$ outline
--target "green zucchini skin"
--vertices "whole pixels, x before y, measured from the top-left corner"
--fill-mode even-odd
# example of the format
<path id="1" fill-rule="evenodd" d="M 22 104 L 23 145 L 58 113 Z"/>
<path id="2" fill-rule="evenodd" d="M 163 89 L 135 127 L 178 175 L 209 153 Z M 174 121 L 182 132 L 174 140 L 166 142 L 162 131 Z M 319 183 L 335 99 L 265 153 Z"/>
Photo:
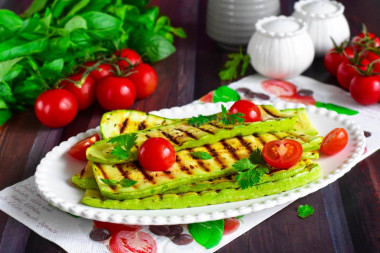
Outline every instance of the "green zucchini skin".
<path id="1" fill-rule="evenodd" d="M 181 121 L 171 124 L 152 128 L 136 132 L 138 137 L 136 144 L 131 150 L 132 154 L 128 159 L 121 159 L 111 154 L 112 149 L 114 148 L 113 144 L 109 143 L 109 139 L 104 139 L 97 142 L 86 150 L 87 160 L 98 163 L 113 164 L 136 161 L 138 150 L 142 143 L 149 138 L 156 137 L 162 137 L 168 139 L 171 143 L 176 151 L 211 144 L 219 141 L 237 136 L 244 136 L 256 133 L 261 133 L 287 131 L 293 129 L 298 120 L 297 111 L 292 111 L 285 113 L 277 110 L 271 106 L 260 106 L 263 121 L 248 123 L 240 125 L 225 125 L 219 122 L 215 122 L 197 127 L 189 125 L 187 120 Z"/>
<path id="2" fill-rule="evenodd" d="M 213 190 L 198 192 L 189 192 L 181 194 L 169 194 L 155 195 L 143 198 L 123 200 L 122 201 L 118 200 L 108 199 L 102 196 L 98 190 L 94 190 L 88 189 L 82 199 L 82 203 L 89 206 L 101 208 L 114 209 L 142 210 L 151 209 L 161 209 L 184 208 L 226 203 L 229 202 L 239 201 L 256 198 L 279 193 L 293 189 L 304 185 L 318 179 L 321 175 L 321 167 L 317 164 L 312 164 L 308 166 L 309 170 L 299 173 L 291 177 L 276 181 L 259 184 L 253 187 L 244 190 L 240 188 L 236 189 L 233 188 L 220 190 L 220 191 Z"/>

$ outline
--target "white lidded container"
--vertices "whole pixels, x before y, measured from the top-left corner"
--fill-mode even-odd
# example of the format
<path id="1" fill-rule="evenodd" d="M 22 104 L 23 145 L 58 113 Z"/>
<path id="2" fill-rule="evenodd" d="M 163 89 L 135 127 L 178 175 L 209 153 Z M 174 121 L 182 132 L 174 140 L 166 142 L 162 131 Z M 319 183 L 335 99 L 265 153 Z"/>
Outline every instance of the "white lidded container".
<path id="1" fill-rule="evenodd" d="M 209 0 L 207 6 L 206 27 L 206 31 L 209 37 L 218 42 L 223 48 L 236 49 L 240 46 L 246 46 L 255 29 L 255 24 L 259 19 L 267 16 L 278 15 L 280 12 L 280 0 Z"/>
<path id="2" fill-rule="evenodd" d="M 265 76 L 276 79 L 285 79 L 300 75 L 304 71 L 310 66 L 314 58 L 315 51 L 313 43 L 309 35 L 306 30 L 307 26 L 303 21 L 293 17 L 277 16 L 273 16 L 261 19 L 256 24 L 256 31 L 251 38 L 248 45 L 247 52 L 250 55 L 252 67 L 259 73 Z"/>
<path id="3" fill-rule="evenodd" d="M 350 31 L 348 23 L 343 13 L 345 8 L 342 4 L 335 1 L 323 0 L 302 0 L 295 3 L 294 7 L 295 12 L 291 15 L 302 20 L 308 24 L 308 31 L 314 43 L 317 56 L 323 56 L 329 49 L 333 48 L 333 43 L 331 39 L 332 37 L 338 45 L 344 41 L 349 39 L 350 35 Z"/>

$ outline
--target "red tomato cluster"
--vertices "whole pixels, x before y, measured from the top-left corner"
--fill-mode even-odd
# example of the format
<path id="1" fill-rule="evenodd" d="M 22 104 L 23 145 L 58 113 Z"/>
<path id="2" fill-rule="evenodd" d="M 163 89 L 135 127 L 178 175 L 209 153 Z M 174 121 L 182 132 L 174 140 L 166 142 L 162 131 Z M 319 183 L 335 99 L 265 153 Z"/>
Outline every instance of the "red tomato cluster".
<path id="1" fill-rule="evenodd" d="M 126 109 L 133 105 L 136 99 L 142 99 L 152 94 L 156 88 L 158 80 L 156 72 L 150 65 L 143 63 L 139 54 L 131 49 L 123 49 L 114 52 L 113 58 L 114 62 L 86 62 L 79 72 L 71 76 L 66 78 L 57 85 L 59 89 L 55 89 L 43 92 L 37 99 L 35 105 L 35 112 L 38 119 L 47 126 L 52 127 L 62 127 L 70 123 L 75 117 L 78 110 L 83 110 L 87 108 L 94 102 L 95 98 L 103 108 L 107 110 Z"/>
<path id="2" fill-rule="evenodd" d="M 380 101 L 380 38 L 364 29 L 363 32 L 356 36 L 348 43 L 344 43 L 340 46 L 336 46 L 325 54 L 324 59 L 324 65 L 329 73 L 337 77 L 338 82 L 344 89 L 348 90 L 353 98 L 359 103 L 364 105 L 368 105 L 376 103 Z"/>

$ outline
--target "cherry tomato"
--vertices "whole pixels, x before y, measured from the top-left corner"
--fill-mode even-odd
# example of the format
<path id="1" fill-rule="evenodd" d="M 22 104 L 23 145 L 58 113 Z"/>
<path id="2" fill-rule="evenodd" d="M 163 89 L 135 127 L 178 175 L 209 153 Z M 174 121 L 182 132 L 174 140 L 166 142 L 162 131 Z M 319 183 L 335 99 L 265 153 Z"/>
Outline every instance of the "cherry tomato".
<path id="1" fill-rule="evenodd" d="M 131 66 L 132 65 L 137 65 L 142 63 L 142 60 L 139 54 L 135 51 L 131 49 L 120 49 L 122 50 L 117 50 L 114 54 L 115 56 L 123 58 L 125 58 L 128 60 L 121 60 L 117 62 L 117 64 L 121 70 L 125 69 Z"/>
<path id="2" fill-rule="evenodd" d="M 156 242 L 152 236 L 144 232 L 140 231 L 121 231 L 111 237 L 109 244 L 111 252 L 116 253 L 157 253 L 157 246 Z"/>
<path id="3" fill-rule="evenodd" d="M 75 144 L 69 149 L 68 154 L 73 157 L 80 160 L 87 161 L 86 155 L 86 151 L 88 147 L 89 147 L 97 141 L 99 141 L 100 137 L 99 139 L 98 133 L 94 135 L 90 136 L 80 141 Z"/>
<path id="4" fill-rule="evenodd" d="M 288 139 L 283 140 L 277 140 L 271 141 L 265 144 L 262 151 L 263 152 L 263 156 L 267 163 L 272 166 L 276 168 L 282 169 L 286 169 L 291 167 L 297 163 L 300 159 L 303 151 L 302 147 L 300 143 L 294 140 Z"/>
<path id="5" fill-rule="evenodd" d="M 370 51 L 368 50 L 365 57 L 369 62 L 370 63 L 376 60 L 379 60 L 380 58 L 380 52 L 376 52 Z M 375 64 L 374 62 L 373 72 L 376 73 L 380 73 L 380 62 L 376 62 Z"/>
<path id="6" fill-rule="evenodd" d="M 243 116 L 245 122 L 251 122 L 260 121 L 261 119 L 261 114 L 260 110 L 257 105 L 252 102 L 248 100 L 239 100 L 234 103 L 229 110 L 229 114 L 242 113 L 244 114 L 244 118 Z"/>
<path id="7" fill-rule="evenodd" d="M 142 63 L 133 68 L 130 75 L 127 76 L 128 79 L 132 81 L 135 85 L 136 89 L 136 97 L 137 99 L 141 99 L 146 97 L 150 95 L 155 91 L 157 84 L 158 80 L 157 79 L 157 75 L 155 71 L 150 65 L 143 63 Z"/>
<path id="8" fill-rule="evenodd" d="M 350 93 L 354 100 L 363 105 L 368 105 L 376 103 L 380 101 L 380 76 L 378 75 L 367 76 L 357 75 L 351 80 L 350 87 Z"/>
<path id="9" fill-rule="evenodd" d="M 224 231 L 223 235 L 227 235 L 232 233 L 236 231 L 239 227 L 240 226 L 240 222 L 239 219 L 235 218 L 226 218 L 228 219 L 224 219 Z"/>
<path id="10" fill-rule="evenodd" d="M 340 64 L 343 60 L 343 57 L 341 53 L 339 52 L 334 48 L 332 49 L 330 49 L 324 56 L 324 65 L 326 69 L 331 75 L 336 76 L 337 74 L 337 70 Z"/>
<path id="11" fill-rule="evenodd" d="M 360 74 L 355 69 L 351 63 L 346 61 L 344 61 L 339 65 L 337 75 L 337 79 L 339 83 L 344 89 L 349 90 L 351 80 L 356 76 Z M 367 59 L 363 59 L 357 67 L 362 70 L 365 70 L 369 62 Z"/>
<path id="12" fill-rule="evenodd" d="M 76 99 L 74 95 L 68 91 L 63 89 L 54 89 L 42 93 L 37 97 L 34 108 L 37 118 L 45 125 L 53 128 L 62 127 L 70 123 L 75 117 L 78 111 L 78 107 Z"/>
<path id="13" fill-rule="evenodd" d="M 335 128 L 326 135 L 322 141 L 320 150 L 324 153 L 328 155 L 333 155 L 339 152 L 344 149 L 344 148 L 347 144 L 348 140 L 348 135 L 345 129 L 341 128 Z"/>
<path id="14" fill-rule="evenodd" d="M 133 105 L 136 97 L 136 92 L 135 85 L 128 79 L 124 77 L 108 76 L 98 81 L 96 88 L 96 97 L 101 106 L 107 110 L 126 109 Z"/>
<path id="15" fill-rule="evenodd" d="M 95 84 L 93 79 L 89 76 L 87 76 L 87 78 L 81 81 L 81 87 L 76 86 L 74 83 L 66 80 L 62 81 L 59 86 L 62 87 L 72 93 L 75 97 L 77 101 L 78 106 L 78 110 L 83 110 L 87 108 L 94 102 L 95 98 Z M 80 81 L 82 78 L 82 72 L 67 78 L 73 81 Z"/>
<path id="16" fill-rule="evenodd" d="M 91 71 L 89 75 L 96 81 L 97 81 L 105 77 L 110 76 L 113 74 L 113 66 L 109 64 L 102 63 L 97 66 L 95 70 Z M 88 67 L 92 67 L 97 62 L 87 62 L 83 64 Z"/>
<path id="17" fill-rule="evenodd" d="M 297 93 L 297 89 L 295 85 L 289 82 L 284 81 L 280 80 L 266 80 L 262 82 L 261 81 L 261 86 L 264 91 L 272 95 L 279 96 L 292 96 Z"/>
<path id="18" fill-rule="evenodd" d="M 358 51 L 355 47 L 351 46 L 349 46 L 347 47 L 343 50 L 342 55 L 343 61 L 349 62 L 350 60 L 354 58 L 356 52 L 357 54 L 360 50 Z"/>
<path id="19" fill-rule="evenodd" d="M 363 32 L 359 34 L 352 39 L 353 42 L 357 42 L 361 44 L 368 44 L 368 46 L 380 47 L 380 38 L 375 35 L 375 34 L 368 32 Z"/>
<path id="20" fill-rule="evenodd" d="M 151 138 L 145 141 L 141 146 L 139 150 L 138 157 L 139 162 L 144 169 L 151 171 L 164 171 L 168 169 L 175 163 L 176 159 L 176 154 L 174 149 L 171 143 L 167 140 L 163 138 L 158 137 L 154 138 Z"/>
<path id="21" fill-rule="evenodd" d="M 292 96 L 279 96 L 280 99 L 290 102 L 295 103 L 301 103 L 311 105 L 315 105 L 316 101 L 315 100 L 312 96 L 302 96 L 298 94 L 296 94 Z"/>
<path id="22" fill-rule="evenodd" d="M 136 231 L 141 229 L 143 227 L 139 225 L 133 225 L 119 224 L 106 222 L 98 221 L 95 220 L 93 221 L 96 228 L 104 228 L 108 230 L 110 232 L 111 236 L 121 231 Z"/>

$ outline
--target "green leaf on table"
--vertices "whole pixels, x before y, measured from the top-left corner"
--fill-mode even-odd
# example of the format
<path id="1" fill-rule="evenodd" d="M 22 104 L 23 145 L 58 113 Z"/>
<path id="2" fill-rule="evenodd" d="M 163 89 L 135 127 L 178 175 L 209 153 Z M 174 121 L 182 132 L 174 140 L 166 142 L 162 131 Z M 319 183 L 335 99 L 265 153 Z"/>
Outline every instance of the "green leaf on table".
<path id="1" fill-rule="evenodd" d="M 196 242 L 203 246 L 207 249 L 209 249 L 218 245 L 221 240 L 223 236 L 224 230 L 224 220 L 222 219 L 223 220 L 210 221 L 198 223 L 188 224 L 188 229 L 191 235 Z"/>
<path id="2" fill-rule="evenodd" d="M 101 178 L 101 181 L 105 184 L 109 185 L 110 186 L 115 186 L 119 183 L 117 182 L 119 181 L 111 179 L 107 179 Z"/>
<path id="3" fill-rule="evenodd" d="M 298 209 L 297 210 L 298 216 L 301 218 L 305 218 L 309 216 L 314 214 L 314 208 L 312 206 L 305 204 L 307 205 L 299 205 Z"/>
<path id="4" fill-rule="evenodd" d="M 66 23 L 64 28 L 68 31 L 72 31 L 72 30 L 81 28 L 83 29 L 87 29 L 87 23 L 85 19 L 83 17 L 79 16 L 74 16 Z"/>
<path id="5" fill-rule="evenodd" d="M 235 90 L 230 88 L 227 86 L 219 86 L 213 93 L 213 101 L 214 103 L 219 102 L 223 102 L 236 101 L 240 100 L 240 95 Z"/>
<path id="6" fill-rule="evenodd" d="M 86 20 L 89 34 L 94 38 L 97 40 L 107 40 L 112 38 L 116 36 L 121 28 L 122 24 L 122 22 L 118 19 L 110 15 L 101 12 L 93 11 L 81 14 L 81 18 L 82 17 Z"/>
<path id="7" fill-rule="evenodd" d="M 152 31 L 147 31 L 142 29 L 138 29 L 131 34 L 130 43 L 131 48 L 133 48 L 140 54 L 146 57 L 149 61 L 153 63 L 162 60 L 170 55 L 175 52 L 175 47 L 163 37 L 157 34 Z"/>
<path id="8" fill-rule="evenodd" d="M 48 38 L 44 38 L 29 42 L 19 38 L 13 38 L 11 39 L 0 43 L 0 61 L 4 61 L 27 55 L 33 55 L 31 54 L 42 52 L 46 50 L 49 44 L 49 40 Z"/>
<path id="9" fill-rule="evenodd" d="M 23 21 L 21 18 L 11 11 L 5 9 L 1 9 L 0 12 L 0 25 L 5 27 L 9 29 L 10 31 L 15 32 L 19 29 L 20 29 L 23 23 Z"/>
<path id="10" fill-rule="evenodd" d="M 134 185 L 138 182 L 137 181 L 126 178 L 123 178 L 123 179 L 119 181 L 119 184 L 123 187 L 129 187 Z"/>
<path id="11" fill-rule="evenodd" d="M 191 152 L 191 155 L 196 158 L 203 160 L 207 160 L 212 158 L 212 157 L 209 153 L 201 151 L 197 151 L 195 152 Z"/>
<path id="12" fill-rule="evenodd" d="M 15 64 L 19 62 L 22 58 L 21 56 L 20 58 L 16 58 L 9 60 L 0 62 L 0 81 L 4 81 L 6 80 L 5 76 L 9 73 Z"/>

